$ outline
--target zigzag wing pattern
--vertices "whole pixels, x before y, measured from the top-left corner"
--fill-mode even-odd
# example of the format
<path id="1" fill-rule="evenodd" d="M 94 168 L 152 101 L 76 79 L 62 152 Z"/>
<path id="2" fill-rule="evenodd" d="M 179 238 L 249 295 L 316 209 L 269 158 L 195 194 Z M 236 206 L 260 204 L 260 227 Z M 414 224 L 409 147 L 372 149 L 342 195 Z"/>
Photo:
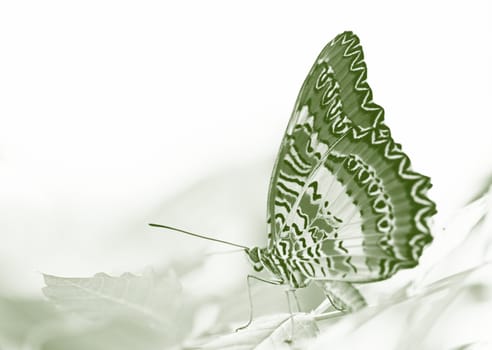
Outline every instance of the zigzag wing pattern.
<path id="1" fill-rule="evenodd" d="M 383 123 L 384 110 L 372 101 L 372 93 L 366 81 L 367 71 L 358 37 L 350 32 L 345 32 L 337 37 L 324 48 L 303 84 L 277 158 L 270 185 L 269 200 L 269 250 L 275 250 L 279 243 L 288 239 L 290 249 L 283 258 L 288 259 L 311 279 L 330 279 L 359 282 L 388 278 L 400 268 L 412 267 L 416 264 L 424 246 L 432 240 L 426 220 L 436 212 L 434 203 L 428 199 L 426 192 L 431 186 L 428 178 L 411 170 L 409 159 L 392 139 L 389 128 Z"/>

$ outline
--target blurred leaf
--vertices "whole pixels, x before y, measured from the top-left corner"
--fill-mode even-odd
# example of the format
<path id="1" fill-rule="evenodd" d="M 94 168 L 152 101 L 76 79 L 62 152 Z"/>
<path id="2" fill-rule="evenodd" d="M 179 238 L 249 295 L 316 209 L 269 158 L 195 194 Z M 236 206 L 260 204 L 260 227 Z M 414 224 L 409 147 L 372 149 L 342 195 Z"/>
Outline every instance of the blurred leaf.
<path id="1" fill-rule="evenodd" d="M 444 311 L 463 290 L 470 286 L 475 286 L 478 281 L 484 281 L 484 277 L 491 274 L 492 265 L 486 264 L 447 277 L 425 286 L 419 290 L 418 294 L 408 296 L 398 293 L 398 297 L 389 300 L 384 304 L 366 308 L 358 312 L 340 317 L 336 323 L 332 318 L 324 325 L 322 321 L 317 323 L 321 328 L 321 334 L 308 349 L 313 350 L 319 350 L 328 348 L 345 349 L 355 349 L 362 348 L 369 344 L 371 348 L 384 349 L 434 349 L 429 344 L 437 341 L 443 342 L 443 332 L 437 332 L 437 336 L 432 332 L 435 326 L 447 321 L 442 317 Z M 462 313 L 462 308 L 457 310 Z M 460 316 L 460 322 L 464 321 Z"/>
<path id="2" fill-rule="evenodd" d="M 52 306 L 45 301 L 40 300 L 18 299 L 0 297 L 0 349 L 20 348 L 26 341 L 31 331 L 44 323 L 51 322 L 58 320 L 59 316 Z"/>
<path id="3" fill-rule="evenodd" d="M 483 196 L 460 210 L 443 231 L 436 235 L 434 241 L 424 256 L 418 268 L 420 274 L 413 283 L 412 288 L 416 289 L 446 276 L 457 273 L 481 264 L 487 260 L 485 248 L 491 243 L 492 239 L 490 233 L 492 230 L 490 216 L 492 209 L 491 193 L 489 192 Z"/>
<path id="4" fill-rule="evenodd" d="M 490 340 L 484 340 L 482 341 L 476 341 L 469 343 L 464 344 L 456 347 L 453 347 L 452 350 L 490 350 L 492 347 L 492 341 Z"/>
<path id="5" fill-rule="evenodd" d="M 410 309 L 407 317 L 408 323 L 412 325 L 411 332 L 403 332 L 397 349 L 414 349 L 415 347 L 423 349 L 433 349 L 438 345 L 462 343 L 470 338 L 477 339 L 482 331 L 478 325 L 484 323 L 489 324 L 492 319 L 492 301 L 489 294 L 480 298 L 473 297 L 478 282 L 482 288 L 485 284 L 491 286 L 492 264 L 488 263 L 455 274 L 433 283 L 423 288 L 419 295 L 415 297 L 414 306 Z M 472 312 L 472 317 L 464 316 L 477 306 L 484 311 L 488 308 L 489 312 L 485 312 L 478 317 L 477 312 Z M 436 333 L 441 335 L 447 332 L 451 332 L 446 338 L 436 337 Z M 458 318 L 458 325 L 452 325 L 452 318 Z M 439 327 L 443 331 L 436 331 Z M 467 321 L 463 325 L 463 319 Z M 475 325 L 470 329 L 469 325 Z"/>
<path id="6" fill-rule="evenodd" d="M 479 187 L 477 190 L 475 195 L 471 198 L 470 202 L 472 202 L 478 199 L 486 194 L 486 193 L 491 191 L 492 187 L 492 173 L 489 172 L 488 175 L 484 176 L 483 180 L 479 182 Z"/>
<path id="7" fill-rule="evenodd" d="M 169 349 L 172 345 L 177 343 L 177 339 L 167 332 L 163 332 L 155 328 L 151 328 L 132 319 L 119 317 L 106 322 L 97 322 L 90 324 L 80 325 L 64 331 L 45 339 L 37 349 L 48 350 L 64 350 L 68 349 L 73 350 L 133 350 L 137 349 L 154 350 Z"/>
<path id="8" fill-rule="evenodd" d="M 289 314 L 277 314 L 268 316 L 258 317 L 248 328 L 239 331 L 218 336 L 211 336 L 207 339 L 198 340 L 199 344 L 187 347 L 187 349 L 220 349 L 229 350 L 236 349 L 247 350 L 252 349 L 256 350 L 283 349 L 300 349 L 303 344 L 312 339 L 318 334 L 318 329 L 312 317 L 306 314 L 295 314 L 293 323 Z M 292 324 L 294 324 L 294 330 L 292 333 Z M 288 342 L 292 338 L 294 342 Z"/>

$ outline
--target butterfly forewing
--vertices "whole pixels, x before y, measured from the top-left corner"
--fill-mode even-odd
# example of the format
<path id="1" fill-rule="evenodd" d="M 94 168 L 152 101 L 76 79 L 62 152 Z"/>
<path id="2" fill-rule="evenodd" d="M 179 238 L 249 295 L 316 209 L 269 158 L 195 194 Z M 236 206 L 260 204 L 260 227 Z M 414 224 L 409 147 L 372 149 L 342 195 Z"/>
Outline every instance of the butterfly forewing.
<path id="1" fill-rule="evenodd" d="M 367 71 L 358 37 L 350 32 L 345 32 L 334 39 L 323 49 L 303 84 L 286 131 L 272 175 L 268 200 L 269 232 L 268 248 L 272 250 L 283 241 L 289 241 L 289 258 L 310 278 L 363 282 L 388 278 L 400 268 L 411 267 L 416 264 L 424 246 L 432 240 L 426 220 L 436 212 L 434 204 L 427 198 L 426 192 L 431 186 L 428 178 L 410 170 L 410 161 L 391 137 L 390 131 L 383 121 L 385 111 L 372 101 L 372 93 L 366 81 Z"/>

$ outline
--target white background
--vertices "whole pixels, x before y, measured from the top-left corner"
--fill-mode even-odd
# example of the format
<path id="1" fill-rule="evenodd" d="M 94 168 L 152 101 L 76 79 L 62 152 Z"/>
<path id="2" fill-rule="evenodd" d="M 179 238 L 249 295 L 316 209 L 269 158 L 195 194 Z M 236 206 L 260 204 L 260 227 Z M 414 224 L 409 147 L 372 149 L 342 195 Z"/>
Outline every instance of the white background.
<path id="1" fill-rule="evenodd" d="M 441 210 L 436 222 L 443 222 L 476 193 L 492 171 L 492 152 L 490 103 L 491 89 L 491 7 L 487 1 L 415 1 L 406 3 L 365 1 L 182 1 L 173 3 L 160 1 L 4 1 L 0 7 L 0 292 L 37 294 L 43 283 L 38 271 L 69 276 L 87 276 L 99 271 L 116 272 L 141 269 L 172 256 L 188 255 L 192 240 L 145 227 L 150 219 L 249 244 L 264 242 L 263 222 L 269 173 L 299 89 L 316 56 L 326 43 L 343 30 L 351 30 L 358 34 L 363 45 L 375 102 L 383 106 L 394 137 L 412 159 L 414 169 L 432 177 L 434 187 L 430 194 Z M 246 235 L 255 230 L 254 239 Z M 255 217 L 254 224 L 245 218 Z"/>

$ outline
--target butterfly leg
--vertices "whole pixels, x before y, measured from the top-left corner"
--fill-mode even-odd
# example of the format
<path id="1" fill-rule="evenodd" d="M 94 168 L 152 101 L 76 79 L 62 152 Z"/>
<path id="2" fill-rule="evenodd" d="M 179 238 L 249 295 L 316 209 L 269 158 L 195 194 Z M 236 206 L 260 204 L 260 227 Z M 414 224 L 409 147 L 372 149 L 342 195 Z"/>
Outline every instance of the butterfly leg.
<path id="1" fill-rule="evenodd" d="M 279 285 L 283 283 L 281 281 L 269 280 L 264 279 L 253 275 L 248 275 L 247 278 L 247 285 L 249 304 L 250 308 L 249 319 L 247 323 L 243 326 L 240 327 L 236 329 L 236 332 L 243 329 L 247 328 L 252 323 L 253 315 L 253 306 L 251 292 L 251 279 L 253 279 L 274 285 Z"/>
<path id="2" fill-rule="evenodd" d="M 300 304 L 296 294 L 295 293 L 295 289 L 287 289 L 285 292 L 286 294 L 291 323 L 291 334 L 290 338 L 286 340 L 286 343 L 292 343 L 294 336 L 294 315 L 292 309 L 291 301 L 289 295 L 289 293 L 291 293 L 296 303 L 297 312 L 300 312 L 301 310 Z"/>
<path id="3" fill-rule="evenodd" d="M 347 282 L 337 281 L 318 281 L 317 283 L 323 290 L 325 294 L 334 308 L 339 311 L 346 312 L 353 312 L 367 306 L 365 299 L 356 287 L 354 287 L 351 283 Z"/>
<path id="4" fill-rule="evenodd" d="M 299 302 L 299 300 L 296 293 L 295 294 L 296 289 L 290 289 L 290 291 L 292 294 L 296 303 L 297 312 L 301 312 L 302 310 L 301 306 Z"/>

